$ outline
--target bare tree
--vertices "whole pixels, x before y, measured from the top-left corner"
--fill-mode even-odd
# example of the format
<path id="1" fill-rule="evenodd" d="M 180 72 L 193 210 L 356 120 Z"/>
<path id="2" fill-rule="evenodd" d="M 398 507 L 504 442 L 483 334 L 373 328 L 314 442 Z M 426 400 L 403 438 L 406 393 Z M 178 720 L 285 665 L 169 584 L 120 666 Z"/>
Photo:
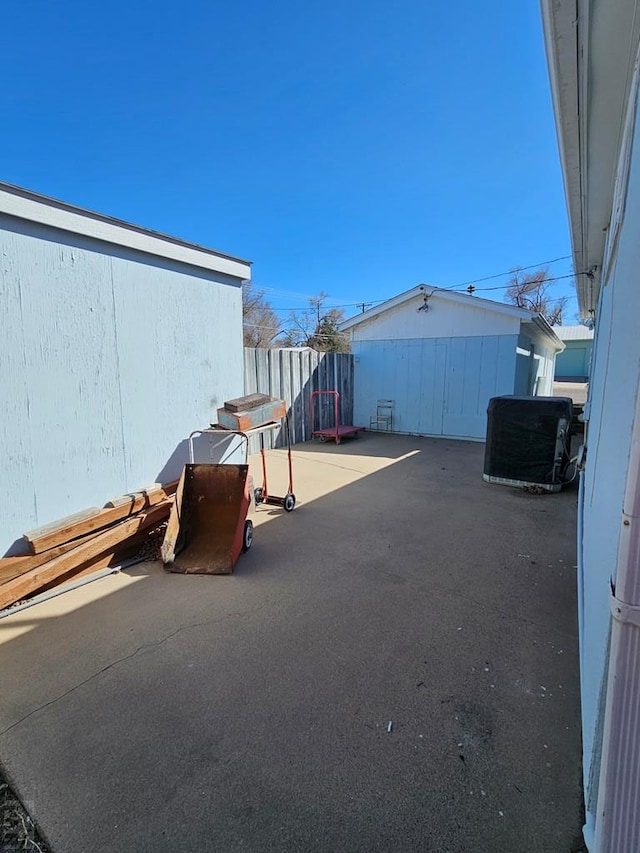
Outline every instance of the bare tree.
<path id="1" fill-rule="evenodd" d="M 561 297 L 553 298 L 549 292 L 551 282 L 546 267 L 530 273 L 525 273 L 519 268 L 515 268 L 512 272 L 512 276 L 506 291 L 505 301 L 525 309 L 541 313 L 551 325 L 561 325 L 565 308 L 569 297 Z"/>
<path id="2" fill-rule="evenodd" d="M 246 282 L 242 288 L 243 333 L 244 347 L 267 348 L 274 346 L 274 340 L 281 333 L 280 322 L 263 292 L 254 289 L 251 282 Z"/>
<path id="3" fill-rule="evenodd" d="M 337 328 L 344 318 L 343 310 L 336 308 L 325 308 L 327 293 L 321 292 L 316 296 L 311 297 L 307 308 L 301 311 L 294 311 L 290 313 L 284 335 L 280 342 L 281 346 L 308 346 L 318 351 L 331 352 L 350 352 L 350 345 L 348 337 Z"/>

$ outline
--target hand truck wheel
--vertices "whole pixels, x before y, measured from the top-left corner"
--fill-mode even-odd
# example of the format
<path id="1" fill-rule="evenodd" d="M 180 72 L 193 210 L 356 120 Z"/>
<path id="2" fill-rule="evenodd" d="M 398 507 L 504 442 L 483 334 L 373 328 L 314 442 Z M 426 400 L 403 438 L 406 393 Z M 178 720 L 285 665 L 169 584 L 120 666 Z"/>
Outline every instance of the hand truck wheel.
<path id="1" fill-rule="evenodd" d="M 243 552 L 247 552 L 251 548 L 253 541 L 253 524 L 251 520 L 246 520 L 244 526 L 243 539 L 243 543 L 242 548 Z"/>

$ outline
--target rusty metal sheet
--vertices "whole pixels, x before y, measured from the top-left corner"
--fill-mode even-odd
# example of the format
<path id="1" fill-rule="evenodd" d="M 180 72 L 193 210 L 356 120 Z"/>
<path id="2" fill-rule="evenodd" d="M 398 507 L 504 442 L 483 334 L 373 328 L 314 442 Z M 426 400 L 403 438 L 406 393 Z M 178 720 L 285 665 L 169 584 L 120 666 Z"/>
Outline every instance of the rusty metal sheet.
<path id="1" fill-rule="evenodd" d="M 204 574 L 231 574 L 242 549 L 244 526 L 250 502 L 247 465 L 187 464 L 183 472 L 162 549 L 162 559 L 172 572 Z"/>

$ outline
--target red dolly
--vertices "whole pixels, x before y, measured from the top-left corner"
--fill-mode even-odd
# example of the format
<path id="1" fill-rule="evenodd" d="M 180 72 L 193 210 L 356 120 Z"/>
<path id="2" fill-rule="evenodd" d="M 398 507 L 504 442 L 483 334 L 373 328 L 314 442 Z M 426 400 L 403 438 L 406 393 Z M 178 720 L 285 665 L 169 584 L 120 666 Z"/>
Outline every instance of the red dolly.
<path id="1" fill-rule="evenodd" d="M 284 422 L 287 442 L 288 458 L 288 468 L 289 480 L 287 493 L 284 497 L 278 496 L 270 495 L 268 491 L 267 472 L 267 467 L 264 443 L 264 431 L 260 431 L 260 450 L 262 462 L 263 479 L 263 483 L 262 487 L 256 488 L 254 492 L 254 498 L 256 506 L 262 503 L 283 507 L 287 512 L 291 512 L 295 508 L 296 502 L 295 494 L 293 492 L 293 478 L 291 444 L 291 435 L 288 415 L 285 415 Z"/>
<path id="2" fill-rule="evenodd" d="M 312 437 L 318 437 L 321 442 L 329 440 L 334 440 L 336 444 L 340 444 L 342 438 L 348 436 L 358 437 L 359 432 L 363 431 L 366 427 L 340 424 L 339 409 L 340 393 L 334 390 L 327 391 L 315 391 L 311 392 L 310 405 L 310 413 Z M 329 428 L 324 428 L 314 429 L 315 417 L 315 398 L 319 397 L 324 395 L 332 396 L 334 399 L 334 426 Z M 318 422 L 321 423 L 321 417 Z"/>

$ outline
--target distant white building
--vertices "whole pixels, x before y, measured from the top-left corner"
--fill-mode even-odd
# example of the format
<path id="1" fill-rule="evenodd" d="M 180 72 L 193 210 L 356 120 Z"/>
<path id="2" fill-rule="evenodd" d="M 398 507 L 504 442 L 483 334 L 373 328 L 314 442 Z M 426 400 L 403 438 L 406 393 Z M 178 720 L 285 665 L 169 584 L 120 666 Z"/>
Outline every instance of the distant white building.
<path id="1" fill-rule="evenodd" d="M 393 432 L 479 439 L 485 438 L 487 405 L 491 397 L 506 394 L 529 395 L 552 395 L 556 354 L 565 346 L 542 315 L 509 305 L 425 285 L 419 285 L 343 322 L 339 329 L 349 335 L 355 360 L 354 395 L 354 423 L 367 426 L 377 411 L 378 399 L 393 400 Z"/>

